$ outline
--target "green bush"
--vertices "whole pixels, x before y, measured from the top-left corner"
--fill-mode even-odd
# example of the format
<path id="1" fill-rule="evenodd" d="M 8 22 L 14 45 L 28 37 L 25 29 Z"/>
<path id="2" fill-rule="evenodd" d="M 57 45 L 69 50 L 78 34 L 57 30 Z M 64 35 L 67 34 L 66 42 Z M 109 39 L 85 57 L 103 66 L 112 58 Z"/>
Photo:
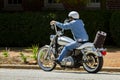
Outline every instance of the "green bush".
<path id="1" fill-rule="evenodd" d="M 49 37 L 45 35 L 49 35 L 51 32 L 50 26 L 49 25 L 49 21 L 53 19 L 55 17 L 53 13 L 45 13 L 47 14 L 41 13 L 3 13 L 5 14 L 0 14 L 0 38 L 1 36 L 0 41 L 0 45 L 3 46 L 25 46 L 32 45 L 34 43 L 40 43 L 41 45 L 48 41 Z"/>
<path id="2" fill-rule="evenodd" d="M 111 18 L 110 23 L 110 31 L 113 39 L 117 46 L 120 46 L 120 11 L 115 11 L 117 12 L 114 12 Z"/>
<path id="3" fill-rule="evenodd" d="M 113 45 L 113 42 L 110 36 L 112 35 L 110 35 L 109 26 L 109 21 L 111 17 L 112 12 L 111 11 L 107 11 L 93 10 L 95 11 L 88 10 L 90 11 L 85 11 L 81 12 L 80 10 L 80 16 L 83 20 L 85 24 L 85 27 L 87 31 L 89 36 L 89 39 L 92 43 L 94 40 L 95 36 L 98 30 L 99 31 L 100 30 L 106 32 L 107 33 L 107 37 L 105 43 L 105 45 Z"/>
<path id="4" fill-rule="evenodd" d="M 49 38 L 50 34 L 54 33 L 54 32 L 50 27 L 49 22 L 54 19 L 55 20 L 62 22 L 63 22 L 69 12 L 67 11 L 43 11 L 39 12 L 30 12 L 12 13 L 0 13 L 0 45 L 3 46 L 32 46 L 34 44 L 39 44 L 41 46 L 47 44 L 49 44 Z M 87 10 L 89 11 L 80 11 L 80 18 L 83 19 L 84 23 L 85 23 L 85 27 L 89 35 L 91 43 L 94 39 L 95 35 L 98 30 L 108 31 L 109 21 L 111 15 L 109 11 L 99 11 L 97 10 L 91 11 Z M 71 33 L 69 31 L 65 31 L 66 35 L 72 37 Z"/>

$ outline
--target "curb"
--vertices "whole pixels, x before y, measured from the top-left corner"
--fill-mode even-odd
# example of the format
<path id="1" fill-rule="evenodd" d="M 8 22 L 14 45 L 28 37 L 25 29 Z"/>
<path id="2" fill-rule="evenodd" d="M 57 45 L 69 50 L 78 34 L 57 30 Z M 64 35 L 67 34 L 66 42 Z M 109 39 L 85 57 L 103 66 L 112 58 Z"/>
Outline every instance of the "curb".
<path id="1" fill-rule="evenodd" d="M 19 65 L 5 64 L 0 64 L 0 68 L 13 69 L 40 69 L 38 65 Z M 103 67 L 101 71 L 112 72 L 120 72 L 120 67 Z M 59 67 L 56 67 L 56 70 L 65 70 Z M 78 70 L 83 71 L 85 69 L 81 68 L 78 68 L 80 69 L 75 69 L 73 70 Z M 69 70 L 69 69 L 68 68 L 68 70 Z"/>
<path id="2" fill-rule="evenodd" d="M 120 67 L 104 67 L 103 66 L 102 71 L 113 72 L 120 72 Z"/>
<path id="3" fill-rule="evenodd" d="M 18 69 L 40 69 L 38 65 L 16 65 L 6 64 L 2 64 L 1 66 L 0 64 L 0 68 L 5 68 Z"/>

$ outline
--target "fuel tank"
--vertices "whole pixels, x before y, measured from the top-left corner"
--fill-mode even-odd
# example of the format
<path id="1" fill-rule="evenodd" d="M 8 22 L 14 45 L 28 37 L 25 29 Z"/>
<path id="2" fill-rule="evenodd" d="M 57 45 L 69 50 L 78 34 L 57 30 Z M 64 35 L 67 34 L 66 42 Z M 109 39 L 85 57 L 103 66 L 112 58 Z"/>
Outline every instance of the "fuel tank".
<path id="1" fill-rule="evenodd" d="M 74 40 L 68 37 L 64 36 L 60 36 L 59 38 L 58 36 L 58 44 L 61 45 L 66 45 L 72 42 L 74 42 Z"/>

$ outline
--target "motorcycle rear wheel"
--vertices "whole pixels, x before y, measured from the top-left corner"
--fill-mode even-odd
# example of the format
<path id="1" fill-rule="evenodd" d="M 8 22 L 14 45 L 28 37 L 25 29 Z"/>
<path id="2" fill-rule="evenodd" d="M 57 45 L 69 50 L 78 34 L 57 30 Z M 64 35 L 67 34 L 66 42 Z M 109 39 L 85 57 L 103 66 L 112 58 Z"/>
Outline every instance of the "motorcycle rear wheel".
<path id="1" fill-rule="evenodd" d="M 51 71 L 56 67 L 56 63 L 53 61 L 55 58 L 53 54 L 53 51 L 48 49 L 50 48 L 49 47 L 45 47 L 45 46 L 41 48 L 38 53 L 37 58 L 38 64 L 41 69 L 45 71 Z M 49 50 L 50 51 L 48 51 L 48 50 Z M 49 55 L 48 53 L 49 52 Z"/>
<path id="2" fill-rule="evenodd" d="M 103 57 L 101 56 L 102 57 L 97 56 L 93 53 L 91 53 L 93 52 L 89 53 L 86 55 L 87 59 L 87 61 L 83 63 L 83 68 L 89 73 L 96 73 L 101 70 L 101 69 L 103 65 Z"/>

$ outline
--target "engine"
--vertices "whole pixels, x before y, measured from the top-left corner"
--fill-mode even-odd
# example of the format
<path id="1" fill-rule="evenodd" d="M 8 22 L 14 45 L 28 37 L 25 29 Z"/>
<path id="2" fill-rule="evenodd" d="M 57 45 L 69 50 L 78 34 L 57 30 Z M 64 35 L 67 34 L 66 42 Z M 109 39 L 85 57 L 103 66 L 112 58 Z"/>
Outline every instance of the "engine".
<path id="1" fill-rule="evenodd" d="M 70 55 L 62 60 L 61 65 L 63 65 L 67 67 L 79 68 L 82 64 L 82 58 L 83 54 L 81 53 L 79 52 L 81 51 L 75 50 L 73 54 L 73 52 L 68 54 L 72 54 L 70 57 Z"/>
<path id="2" fill-rule="evenodd" d="M 61 63 L 61 65 L 63 65 L 69 67 L 73 67 L 74 65 L 74 61 L 72 57 L 70 56 L 65 58 L 64 58 Z"/>

